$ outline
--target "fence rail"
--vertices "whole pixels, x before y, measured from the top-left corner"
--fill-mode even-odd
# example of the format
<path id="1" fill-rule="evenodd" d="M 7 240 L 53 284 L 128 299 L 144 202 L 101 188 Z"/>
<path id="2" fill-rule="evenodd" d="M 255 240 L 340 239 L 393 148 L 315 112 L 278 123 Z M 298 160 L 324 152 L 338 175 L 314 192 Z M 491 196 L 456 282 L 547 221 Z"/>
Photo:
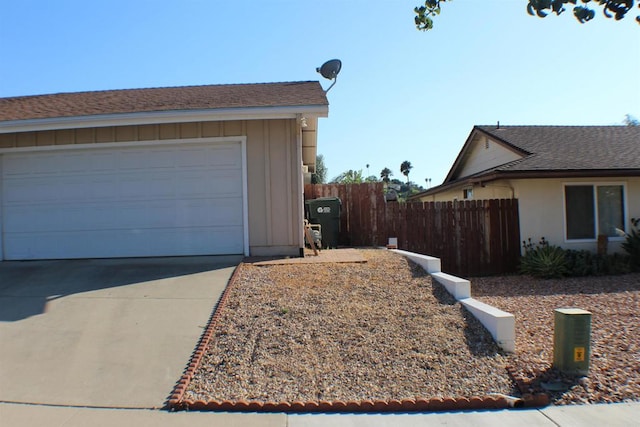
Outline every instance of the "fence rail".
<path id="1" fill-rule="evenodd" d="M 389 237 L 398 237 L 398 248 L 437 257 L 441 259 L 443 271 L 466 277 L 473 276 L 509 273 L 516 270 L 520 253 L 518 199 L 501 199 L 446 202 L 405 203 L 385 202 L 383 183 L 366 183 L 362 184 L 345 184 L 305 185 L 305 199 L 313 199 L 321 197 L 339 197 L 342 202 L 341 227 L 338 244 L 348 246 L 385 246 Z"/>

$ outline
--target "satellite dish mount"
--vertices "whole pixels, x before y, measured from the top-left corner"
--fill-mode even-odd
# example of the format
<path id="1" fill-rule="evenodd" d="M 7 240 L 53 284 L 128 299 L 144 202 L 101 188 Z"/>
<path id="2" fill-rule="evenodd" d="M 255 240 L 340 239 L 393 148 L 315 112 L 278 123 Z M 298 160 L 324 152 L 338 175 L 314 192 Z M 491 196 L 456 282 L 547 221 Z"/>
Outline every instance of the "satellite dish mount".
<path id="1" fill-rule="evenodd" d="M 329 80 L 333 80 L 333 83 L 325 91 L 326 94 L 335 84 L 337 80 L 337 76 L 341 69 L 341 61 L 338 59 L 333 59 L 326 62 L 320 67 L 316 68 L 316 71 L 322 75 L 325 78 Z"/>

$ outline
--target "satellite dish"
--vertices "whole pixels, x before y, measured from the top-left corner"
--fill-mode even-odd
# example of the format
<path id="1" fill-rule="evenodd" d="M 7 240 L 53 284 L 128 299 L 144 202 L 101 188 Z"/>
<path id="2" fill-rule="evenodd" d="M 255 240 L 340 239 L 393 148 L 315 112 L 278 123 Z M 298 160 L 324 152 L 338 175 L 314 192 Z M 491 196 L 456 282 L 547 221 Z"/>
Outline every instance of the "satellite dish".
<path id="1" fill-rule="evenodd" d="M 337 59 L 333 59 L 326 62 L 320 67 L 315 70 L 320 73 L 324 78 L 331 80 L 335 79 L 340 71 L 341 67 L 341 61 Z"/>
<path id="2" fill-rule="evenodd" d="M 320 67 L 316 68 L 316 71 L 322 75 L 325 78 L 329 80 L 334 80 L 334 81 L 325 92 L 325 93 L 329 91 L 335 84 L 337 80 L 337 76 L 341 69 L 341 61 L 338 59 L 333 59 L 326 62 Z"/>

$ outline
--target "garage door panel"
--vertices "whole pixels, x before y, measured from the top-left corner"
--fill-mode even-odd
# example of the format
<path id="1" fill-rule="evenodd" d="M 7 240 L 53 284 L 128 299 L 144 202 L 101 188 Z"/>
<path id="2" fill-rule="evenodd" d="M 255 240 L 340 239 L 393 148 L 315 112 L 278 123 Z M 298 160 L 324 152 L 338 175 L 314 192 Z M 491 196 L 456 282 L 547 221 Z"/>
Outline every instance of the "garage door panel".
<path id="1" fill-rule="evenodd" d="M 36 154 L 32 155 L 19 155 L 8 157 L 4 160 L 3 167 L 3 173 L 5 177 L 18 176 L 25 176 L 40 175 L 55 172 L 56 170 L 53 164 L 53 160 L 56 156 L 52 154 Z"/>
<path id="2" fill-rule="evenodd" d="M 107 175 L 95 176 L 87 180 L 91 188 L 87 195 L 87 202 L 98 202 L 102 201 L 107 202 L 113 202 L 118 200 L 119 191 L 118 186 L 119 181 L 116 177 Z"/>
<path id="3" fill-rule="evenodd" d="M 118 185 L 119 193 L 122 199 L 149 199 L 173 197 L 175 193 L 173 189 L 174 186 L 173 181 L 178 178 L 170 173 L 152 173 L 146 172 L 144 173 L 131 173 L 121 174 Z"/>
<path id="4" fill-rule="evenodd" d="M 238 172 L 235 170 L 219 170 L 211 173 L 209 183 L 212 187 L 216 195 L 226 195 L 237 194 L 242 191 L 242 181 L 237 179 Z"/>
<path id="5" fill-rule="evenodd" d="M 219 146 L 217 147 L 210 147 L 207 152 L 208 156 L 207 155 L 208 164 L 218 169 L 237 169 L 242 167 L 241 158 L 238 158 L 238 156 L 234 155 L 234 148 L 229 146 Z"/>
<path id="6" fill-rule="evenodd" d="M 242 210 L 241 206 L 242 200 L 237 198 L 231 198 L 227 199 L 221 199 L 201 201 L 184 201 L 178 205 L 177 219 L 179 226 L 187 226 L 187 224 L 194 224 L 197 226 L 213 226 L 217 225 L 226 226 L 242 226 Z"/>
<path id="7" fill-rule="evenodd" d="M 5 237 L 7 249 L 4 256 L 8 259 L 60 259 L 60 246 L 65 247 L 65 258 L 84 258 L 88 257 L 95 258 L 153 256 L 215 255 L 220 254 L 237 254 L 243 252 L 242 239 L 243 230 L 240 226 L 232 229 L 217 227 L 184 230 L 164 229 L 133 230 L 80 232 L 21 234 L 10 233 Z M 213 250 L 210 242 L 217 242 Z"/>
<path id="8" fill-rule="evenodd" d="M 101 174 L 105 172 L 109 172 L 117 169 L 118 161 L 118 157 L 117 153 L 111 152 L 101 151 L 95 153 L 91 152 L 86 154 L 85 162 L 87 166 L 86 170 L 95 174 Z"/>
<path id="9" fill-rule="evenodd" d="M 180 150 L 174 149 L 167 148 L 163 149 L 149 149 L 131 150 L 119 156 L 119 167 L 123 170 L 140 170 L 163 169 L 172 169 L 174 166 L 174 159 L 175 153 Z"/>
<path id="10" fill-rule="evenodd" d="M 5 204 L 16 203 L 27 203 L 33 200 L 53 201 L 57 199 L 57 196 L 51 184 L 48 180 L 40 178 L 36 179 L 13 180 L 4 178 L 3 196 Z"/>
<path id="11" fill-rule="evenodd" d="M 201 197 L 226 197 L 241 194 L 242 190 L 242 180 L 238 177 L 242 175 L 240 170 L 226 170 L 224 171 L 189 171 L 178 174 L 179 179 L 175 180 L 174 186 L 176 193 L 186 197 L 198 198 Z"/>
<path id="12" fill-rule="evenodd" d="M 183 168 L 201 168 L 206 167 L 211 165 L 208 159 L 208 154 L 209 149 L 205 147 L 195 147 L 179 151 L 174 158 L 176 167 Z"/>
<path id="13" fill-rule="evenodd" d="M 4 259 L 38 259 L 222 254 L 244 252 L 243 193 L 240 142 L 220 145 L 206 145 L 95 149 L 49 153 L 7 154 L 3 156 L 2 180 L 4 217 L 3 222 Z"/>
<path id="14" fill-rule="evenodd" d="M 6 209 L 5 234 L 24 232 L 28 233 L 49 231 L 54 232 L 60 232 L 103 229 L 112 230 L 120 228 L 117 215 L 105 204 L 77 207 L 65 204 L 56 204 L 45 207 L 15 206 Z"/>
<path id="15" fill-rule="evenodd" d="M 69 203 L 86 201 L 91 190 L 85 181 L 75 177 L 67 177 L 51 181 L 50 187 L 53 194 L 57 195 L 58 201 Z"/>
<path id="16" fill-rule="evenodd" d="M 45 207 L 26 205 L 11 206 L 6 209 L 5 228 L 13 233 L 24 232 L 41 232 L 45 231 L 60 232 L 102 230 L 114 230 L 132 228 L 138 229 L 172 227 L 184 228 L 193 227 L 228 226 L 242 226 L 242 198 L 219 198 L 213 199 L 168 201 L 137 201 L 121 202 L 116 210 L 110 203 L 96 203 L 79 206 L 61 203 L 50 204 Z"/>
<path id="17" fill-rule="evenodd" d="M 51 162 L 46 167 L 45 173 L 49 174 L 60 173 L 61 170 L 66 174 L 82 173 L 86 172 L 88 168 L 87 161 L 87 155 L 84 153 L 76 153 L 78 154 L 61 155 L 57 155 L 49 157 L 44 161 Z"/>

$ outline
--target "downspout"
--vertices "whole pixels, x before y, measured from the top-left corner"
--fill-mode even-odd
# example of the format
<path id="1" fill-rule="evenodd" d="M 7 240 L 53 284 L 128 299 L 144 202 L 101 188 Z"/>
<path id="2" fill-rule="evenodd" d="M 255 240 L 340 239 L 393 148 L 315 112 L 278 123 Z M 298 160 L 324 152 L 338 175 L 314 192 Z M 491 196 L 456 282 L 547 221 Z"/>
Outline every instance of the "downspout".
<path id="1" fill-rule="evenodd" d="M 299 256 L 304 258 L 304 236 L 303 232 L 304 224 L 304 178 L 302 168 L 303 159 L 302 156 L 302 115 L 297 113 L 296 118 L 296 172 L 298 179 L 299 190 L 298 195 L 298 209 L 297 222 L 298 234 Z"/>

